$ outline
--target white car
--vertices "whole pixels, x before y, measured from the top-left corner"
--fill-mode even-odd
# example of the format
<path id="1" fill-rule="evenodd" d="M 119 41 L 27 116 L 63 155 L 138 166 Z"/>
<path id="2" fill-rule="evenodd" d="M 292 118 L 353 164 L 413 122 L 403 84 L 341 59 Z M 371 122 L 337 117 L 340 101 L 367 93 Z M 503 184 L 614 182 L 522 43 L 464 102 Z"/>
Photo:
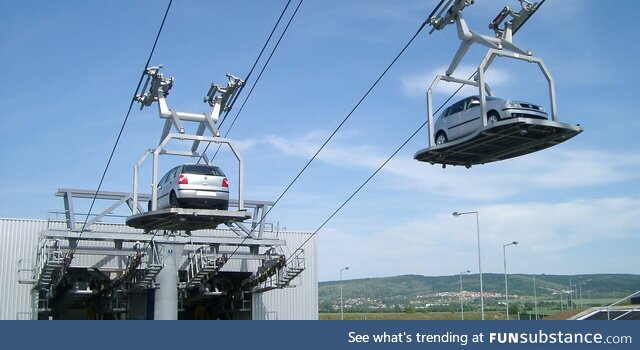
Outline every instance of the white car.
<path id="1" fill-rule="evenodd" d="M 187 208 L 211 209 L 228 210 L 229 198 L 229 187 L 228 180 L 220 168 L 216 166 L 201 164 L 186 164 L 175 167 L 167 172 L 158 183 L 157 209 L 182 207 Z M 149 201 L 149 210 L 151 210 L 151 201 Z"/>
<path id="2" fill-rule="evenodd" d="M 476 95 L 466 98 L 453 104 L 444 110 L 434 123 L 435 139 L 436 146 L 444 143 L 462 138 L 474 132 L 483 127 L 480 104 L 480 97 Z M 495 97 L 486 96 L 487 118 L 487 124 L 492 125 L 502 120 L 512 118 L 524 118 L 547 119 L 547 114 L 543 107 L 528 102 L 507 100 Z"/>

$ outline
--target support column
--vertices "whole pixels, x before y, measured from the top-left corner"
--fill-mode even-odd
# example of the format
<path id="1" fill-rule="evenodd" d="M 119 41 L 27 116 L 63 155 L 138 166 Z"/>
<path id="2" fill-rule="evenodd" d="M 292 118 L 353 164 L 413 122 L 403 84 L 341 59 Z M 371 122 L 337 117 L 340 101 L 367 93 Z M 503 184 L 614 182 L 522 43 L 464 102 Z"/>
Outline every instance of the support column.
<path id="1" fill-rule="evenodd" d="M 157 245 L 163 253 L 163 258 L 164 266 L 156 278 L 155 302 L 154 309 L 154 320 L 178 320 L 178 268 L 184 247 L 184 244 L 166 243 Z"/>

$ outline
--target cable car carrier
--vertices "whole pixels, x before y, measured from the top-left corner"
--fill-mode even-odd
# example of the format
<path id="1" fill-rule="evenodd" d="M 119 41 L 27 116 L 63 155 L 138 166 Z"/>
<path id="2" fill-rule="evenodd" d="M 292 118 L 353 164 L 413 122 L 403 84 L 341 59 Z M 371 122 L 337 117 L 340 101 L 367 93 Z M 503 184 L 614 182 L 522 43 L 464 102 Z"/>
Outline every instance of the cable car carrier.
<path id="1" fill-rule="evenodd" d="M 159 66 L 147 68 L 145 72 L 147 78 L 140 94 L 136 93 L 135 100 L 141 103 L 141 109 L 154 103 L 158 103 L 160 118 L 166 119 L 158 147 L 146 151 L 134 168 L 134 181 L 132 215 L 127 218 L 126 225 L 147 231 L 158 230 L 187 231 L 216 228 L 219 224 L 239 223 L 252 217 L 244 208 L 244 167 L 243 160 L 238 150 L 230 139 L 222 138 L 216 125 L 221 113 L 229 111 L 245 81 L 228 74 L 228 82 L 226 88 L 212 84 L 204 100 L 212 109 L 207 113 L 188 113 L 174 111 L 167 106 L 166 97 L 173 84 L 174 78 L 164 78 Z M 204 161 L 206 165 L 211 166 L 211 162 L 204 151 L 199 151 L 200 143 L 227 144 L 238 161 L 238 200 L 233 202 L 239 210 L 228 210 L 227 206 L 216 209 L 181 207 L 173 203 L 167 208 L 158 208 L 159 190 L 164 183 L 158 181 L 158 161 L 160 155 L 168 155 L 194 157 Z M 151 193 L 148 205 L 148 211 L 144 211 L 138 201 L 139 197 L 138 186 L 140 169 L 150 155 L 153 160 Z M 190 151 L 166 149 L 172 140 L 191 142 Z M 184 122 L 198 122 L 196 134 L 185 133 Z M 206 130 L 210 131 L 212 136 L 203 135 Z M 214 192 L 212 191 L 196 191 L 191 192 Z"/>
<path id="2" fill-rule="evenodd" d="M 521 11 L 515 12 L 506 5 L 488 27 L 495 31 L 495 36 L 482 35 L 469 30 L 462 13 L 465 7 L 473 4 L 475 0 L 441 0 L 428 22 L 433 27 L 431 33 L 455 22 L 461 43 L 446 73 L 436 77 L 427 92 L 428 127 L 429 147 L 415 152 L 414 159 L 432 164 L 459 165 L 467 167 L 511 158 L 535 152 L 562 143 L 581 133 L 584 129 L 579 125 L 558 122 L 554 80 L 541 58 L 534 57 L 530 51 L 522 50 L 512 42 L 512 37 L 545 0 L 533 4 L 525 0 L 519 0 L 522 7 Z M 486 72 L 497 57 L 517 60 L 536 64 L 547 81 L 549 94 L 550 118 L 529 115 L 525 113 L 514 113 L 507 116 L 501 116 L 489 110 L 487 100 L 492 99 L 490 87 L 485 81 Z M 465 123 L 476 122 L 477 128 L 462 137 L 448 140 L 445 130 L 435 130 L 434 123 L 432 94 L 440 81 L 472 86 L 478 88 L 478 97 L 473 105 L 460 106 L 461 111 L 470 110 L 478 116 Z M 467 79 L 452 76 L 473 42 L 489 48 L 474 74 Z M 543 108 L 537 107 L 539 111 L 544 112 Z M 525 103 L 526 108 L 533 106 Z"/>

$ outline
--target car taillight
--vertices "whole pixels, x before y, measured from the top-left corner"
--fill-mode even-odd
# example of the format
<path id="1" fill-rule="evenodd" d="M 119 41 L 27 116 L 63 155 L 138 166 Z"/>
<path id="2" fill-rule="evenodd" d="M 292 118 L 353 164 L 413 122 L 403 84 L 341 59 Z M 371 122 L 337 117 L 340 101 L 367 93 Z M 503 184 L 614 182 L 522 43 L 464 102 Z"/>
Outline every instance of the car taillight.
<path id="1" fill-rule="evenodd" d="M 222 182 L 222 186 L 223 188 L 227 188 L 229 187 L 227 178 L 223 178 Z"/>
<path id="2" fill-rule="evenodd" d="M 181 184 L 188 184 L 188 179 L 184 174 L 180 174 L 179 176 L 178 183 Z"/>

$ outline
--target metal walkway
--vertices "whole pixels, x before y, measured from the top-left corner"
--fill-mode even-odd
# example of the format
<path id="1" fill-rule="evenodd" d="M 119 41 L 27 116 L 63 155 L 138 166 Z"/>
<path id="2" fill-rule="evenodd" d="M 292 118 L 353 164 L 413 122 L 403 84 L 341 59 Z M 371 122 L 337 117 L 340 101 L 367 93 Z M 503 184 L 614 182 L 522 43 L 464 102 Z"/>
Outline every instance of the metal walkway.
<path id="1" fill-rule="evenodd" d="M 260 293 L 276 289 L 281 289 L 289 286 L 293 280 L 305 270 L 305 265 L 304 250 L 300 249 L 291 255 L 289 259 L 285 261 L 283 256 L 266 262 L 249 278 L 242 283 L 250 288 L 252 293 Z"/>
<path id="2" fill-rule="evenodd" d="M 206 254 L 207 247 L 203 247 L 196 250 L 196 252 L 190 257 L 189 262 L 186 268 L 187 277 L 186 288 L 194 288 L 199 286 L 212 275 L 216 273 L 225 265 L 228 260 L 226 253 L 216 258 L 210 256 Z"/>

